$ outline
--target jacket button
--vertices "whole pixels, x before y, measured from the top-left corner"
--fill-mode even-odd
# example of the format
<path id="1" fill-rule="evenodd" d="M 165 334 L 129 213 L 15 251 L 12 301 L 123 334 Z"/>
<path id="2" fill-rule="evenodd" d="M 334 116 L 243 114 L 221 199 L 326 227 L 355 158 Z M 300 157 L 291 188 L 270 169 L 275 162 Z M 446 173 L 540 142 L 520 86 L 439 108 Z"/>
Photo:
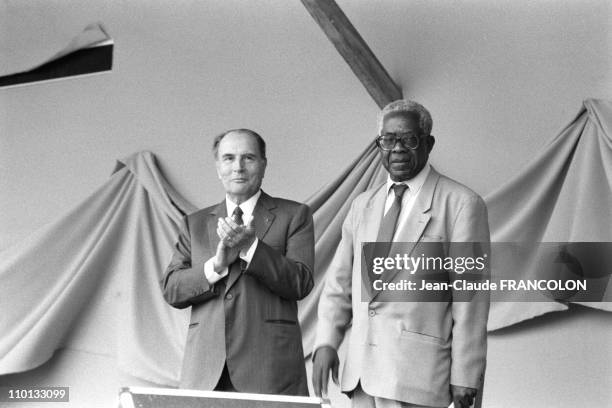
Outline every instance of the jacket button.
<path id="1" fill-rule="evenodd" d="M 369 316 L 373 317 L 374 316 L 376 315 L 376 311 L 374 310 L 370 310 L 369 312 Z"/>
<path id="2" fill-rule="evenodd" d="M 229 293 L 224 297 L 228 300 L 231 300 L 233 297 L 234 296 L 230 293 Z"/>

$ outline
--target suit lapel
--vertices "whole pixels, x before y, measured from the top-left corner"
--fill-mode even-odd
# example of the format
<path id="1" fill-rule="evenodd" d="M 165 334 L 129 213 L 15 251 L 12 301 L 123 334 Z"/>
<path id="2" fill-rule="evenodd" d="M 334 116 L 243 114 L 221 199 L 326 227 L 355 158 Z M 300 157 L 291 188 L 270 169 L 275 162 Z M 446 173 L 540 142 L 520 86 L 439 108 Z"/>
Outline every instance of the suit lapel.
<path id="1" fill-rule="evenodd" d="M 386 184 L 383 184 L 371 197 L 364 209 L 363 226 L 360 230 L 359 242 L 376 242 L 381 222 L 383 217 L 385 204 L 387 196 Z M 362 272 L 361 270 L 362 293 L 368 293 L 370 298 L 372 298 L 373 290 L 367 269 L 372 267 L 372 262 L 375 246 L 361 247 L 361 258 Z M 366 271 L 362 271 L 365 265 Z"/>
<path id="2" fill-rule="evenodd" d="M 207 225 L 206 225 L 210 243 L 213 256 L 216 252 L 216 249 L 219 243 L 220 239 L 217 234 L 217 223 L 219 218 L 225 218 L 227 215 L 227 208 L 225 200 L 219 204 L 209 213 L 206 221 Z"/>
<path id="3" fill-rule="evenodd" d="M 275 217 L 274 213 L 270 210 L 276 207 L 275 203 L 269 195 L 262 191 L 253 212 L 253 223 L 256 235 L 259 240 L 263 240 Z M 230 267 L 225 293 L 232 287 L 242 274 L 242 270 L 245 262 L 238 258 Z"/>
<path id="4" fill-rule="evenodd" d="M 361 242 L 375 242 L 377 238 L 380 226 L 384 213 L 384 208 L 387 196 L 386 184 L 383 184 L 374 194 L 369 201 L 364 210 L 365 214 L 363 218 L 364 225 L 362 231 Z"/>
<path id="5" fill-rule="evenodd" d="M 276 205 L 270 196 L 262 191 L 261 195 L 254 209 L 253 216 L 253 222 L 256 234 L 259 240 L 263 240 L 275 218 L 275 214 L 271 210 L 276 208 Z"/>
<path id="6" fill-rule="evenodd" d="M 420 239 L 431 218 L 431 208 L 433 199 L 433 195 L 440 176 L 438 172 L 432 167 L 418 195 L 404 227 L 399 236 L 396 236 L 396 241 L 404 243 L 399 246 L 392 244 L 389 253 L 394 254 L 398 252 L 401 246 L 401 253 L 411 254 L 416 244 Z M 397 269 L 384 277 L 385 282 L 391 282 L 398 272 Z M 377 296 L 379 292 L 376 292 L 372 297 L 372 301 Z"/>
<path id="7" fill-rule="evenodd" d="M 423 233 L 431 218 L 431 207 L 435 188 L 439 179 L 439 174 L 432 167 L 419 193 L 412 209 L 408 216 L 407 222 L 404 227 L 403 231 L 400 231 L 399 242 L 407 242 L 409 246 L 402 246 L 405 252 L 411 253 L 416 243 L 420 240 Z"/>

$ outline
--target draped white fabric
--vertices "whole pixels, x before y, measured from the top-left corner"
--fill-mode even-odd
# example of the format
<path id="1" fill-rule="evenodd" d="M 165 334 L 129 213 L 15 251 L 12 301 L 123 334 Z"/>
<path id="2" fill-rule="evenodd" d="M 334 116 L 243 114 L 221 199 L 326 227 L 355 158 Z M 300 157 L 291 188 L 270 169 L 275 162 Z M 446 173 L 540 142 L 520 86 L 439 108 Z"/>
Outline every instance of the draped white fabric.
<path id="1" fill-rule="evenodd" d="M 585 101 L 577 115 L 532 161 L 526 168 L 500 188 L 485 198 L 488 208 L 492 242 L 612 242 L 612 101 L 590 99 Z M 495 303 L 491 305 L 488 330 L 495 330 L 548 312 L 568 309 L 566 304 L 555 302 L 517 302 Z M 612 304 L 608 302 L 584 303 L 582 304 L 612 312 Z"/>
<path id="2" fill-rule="evenodd" d="M 69 346 L 96 353 L 113 353 L 120 368 L 131 375 L 160 384 L 177 385 L 187 327 L 188 311 L 171 309 L 162 299 L 158 282 L 169 260 L 183 215 L 196 209 L 177 194 L 162 176 L 151 153 L 141 152 L 122 160 L 108 182 L 62 218 L 0 254 L 0 371 L 0 375 L 28 370 L 43 364 L 60 347 Z M 520 174 L 486 198 L 493 241 L 504 242 L 530 241 L 612 241 L 612 187 L 612 102 L 588 99 L 577 116 Z M 316 307 L 324 275 L 340 238 L 341 224 L 352 200 L 359 193 L 384 180 L 385 173 L 374 145 L 370 144 L 341 174 L 306 201 L 314 211 L 316 242 L 315 290 L 300 304 L 300 319 L 303 330 L 305 352 L 311 351 L 316 319 Z M 492 303 L 489 326 L 492 331 L 547 312 L 568 308 L 565 304 L 554 302 L 535 303 Z M 112 333 L 115 344 L 109 346 L 88 337 L 89 329 L 101 324 Z M 612 310 L 609 303 L 591 303 L 591 307 Z"/>
<path id="3" fill-rule="evenodd" d="M 103 324 L 115 332 L 116 346 L 109 349 L 115 350 L 119 367 L 130 374 L 157 383 L 172 385 L 177 383 L 187 323 L 187 312 L 170 308 L 160 296 L 158 280 L 164 264 L 168 262 L 182 215 L 171 203 L 178 200 L 159 173 L 152 153 L 135 154 L 123 162 L 107 183 L 64 217 L 2 253 L 0 260 L 0 277 L 3 282 L 0 293 L 0 374 L 25 371 L 46 362 L 58 348 L 68 345 L 94 353 L 108 354 L 107 345 L 92 340 L 80 326 Z M 70 336 L 76 329 L 85 333 L 80 336 Z"/>

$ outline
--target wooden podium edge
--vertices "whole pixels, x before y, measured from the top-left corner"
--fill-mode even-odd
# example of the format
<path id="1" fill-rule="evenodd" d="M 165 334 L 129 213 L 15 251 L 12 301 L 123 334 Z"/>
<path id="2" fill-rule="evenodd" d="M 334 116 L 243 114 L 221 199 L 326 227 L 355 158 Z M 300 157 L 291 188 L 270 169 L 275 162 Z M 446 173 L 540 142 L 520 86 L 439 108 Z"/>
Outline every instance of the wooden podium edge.
<path id="1" fill-rule="evenodd" d="M 135 408 L 132 396 L 134 394 L 160 395 L 169 396 L 200 397 L 245 400 L 252 400 L 276 402 L 290 402 L 310 404 L 324 408 L 331 408 L 331 404 L 329 399 L 316 397 L 294 396 L 269 394 L 239 393 L 215 391 L 209 391 L 182 389 L 127 386 L 121 388 L 119 392 L 119 408 Z"/>

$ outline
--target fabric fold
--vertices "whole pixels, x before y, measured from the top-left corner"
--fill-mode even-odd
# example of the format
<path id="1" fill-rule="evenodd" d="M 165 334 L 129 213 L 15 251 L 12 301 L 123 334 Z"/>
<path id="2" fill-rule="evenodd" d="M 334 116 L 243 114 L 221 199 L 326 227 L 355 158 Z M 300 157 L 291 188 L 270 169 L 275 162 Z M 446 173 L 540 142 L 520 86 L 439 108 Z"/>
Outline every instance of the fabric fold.
<path id="1" fill-rule="evenodd" d="M 115 357 L 118 367 L 131 375 L 160 384 L 175 386 L 178 382 L 188 323 L 188 310 L 176 310 L 167 305 L 161 296 L 158 281 L 168 262 L 184 215 L 195 210 L 165 179 L 152 152 L 140 152 L 119 161 L 110 179 L 89 197 L 65 215 L 0 254 L 0 358 L 0 375 L 30 370 L 44 363 L 61 347 L 71 347 Z M 493 242 L 612 242 L 612 118 L 612 101 L 588 99 L 575 117 L 520 173 L 486 197 Z M 299 312 L 305 352 L 309 354 L 313 346 L 318 301 L 325 275 L 340 239 L 341 226 L 353 199 L 368 188 L 384 182 L 386 175 L 374 142 L 370 145 L 335 178 L 307 200 L 314 213 L 316 251 L 315 288 L 300 304 Z M 496 330 L 549 312 L 568 309 L 564 302 L 511 303 L 494 302 L 491 307 L 488 330 Z M 593 308 L 612 311 L 610 303 L 582 303 Z M 102 333 L 109 341 L 95 339 Z"/>
<path id="2" fill-rule="evenodd" d="M 359 194 L 377 183 L 382 183 L 386 176 L 383 170 L 375 144 L 371 143 L 338 177 L 325 186 L 306 201 L 313 211 L 315 230 L 315 286 L 309 296 L 299 303 L 299 315 L 302 331 L 304 351 L 307 357 L 312 350 L 314 343 L 318 301 L 323 288 L 324 276 L 334 255 L 336 248 L 340 241 L 342 223 L 354 198 Z"/>
<path id="3" fill-rule="evenodd" d="M 485 198 L 488 208 L 492 242 L 504 243 L 521 242 L 612 242 L 612 138 L 612 101 L 589 99 L 584 102 L 575 118 L 569 122 L 531 162 L 523 171 Z M 489 330 L 496 330 L 553 311 L 567 310 L 567 304 L 558 302 L 492 302 L 489 320 Z M 612 312 L 609 302 L 580 303 L 580 304 Z M 611 293 L 609 283 L 607 293 Z"/>
<path id="4" fill-rule="evenodd" d="M 43 228 L 25 240 L 3 251 L 0 257 L 0 277 L 3 281 L 0 300 L 0 375 L 33 369 L 49 359 L 58 348 L 67 347 L 98 354 L 116 356 L 118 366 L 131 375 L 157 383 L 170 385 L 177 384 L 188 318 L 186 312 L 169 308 L 160 295 L 158 281 L 164 264 L 168 263 L 182 217 L 181 212 L 173 202 L 181 202 L 180 197 L 173 197 L 150 152 L 142 152 L 124 159 L 107 182 L 84 201 L 57 221 Z M 113 344 L 95 339 L 100 334 L 110 336 Z M 96 332 L 98 325 L 112 330 L 112 335 Z M 110 321 L 99 322 L 101 316 Z M 184 206 L 187 211 L 194 207 Z"/>

